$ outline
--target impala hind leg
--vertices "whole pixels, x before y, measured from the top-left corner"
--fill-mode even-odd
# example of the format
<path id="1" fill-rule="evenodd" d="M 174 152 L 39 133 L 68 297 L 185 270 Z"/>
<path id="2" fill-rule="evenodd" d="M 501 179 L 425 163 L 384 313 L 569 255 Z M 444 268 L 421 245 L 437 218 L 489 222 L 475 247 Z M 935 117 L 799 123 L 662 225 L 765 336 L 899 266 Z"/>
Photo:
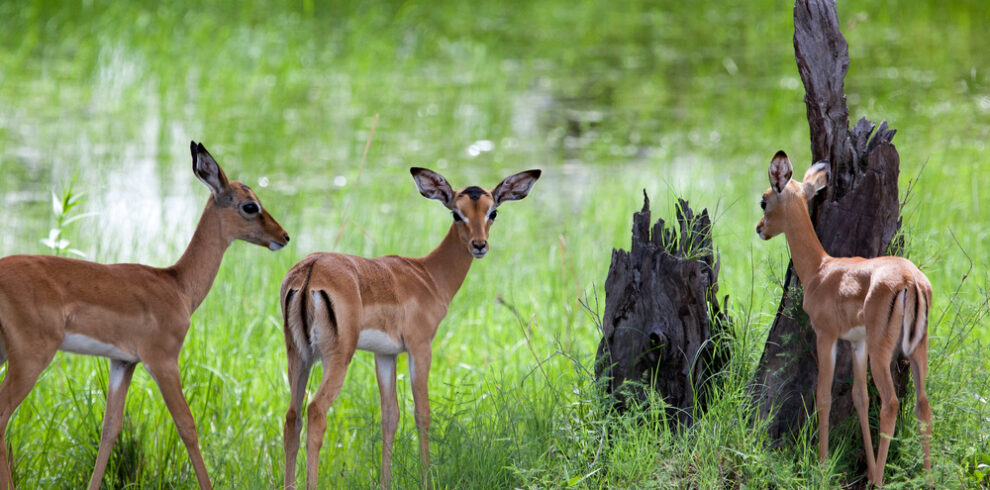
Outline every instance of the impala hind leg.
<path id="1" fill-rule="evenodd" d="M 397 355 L 376 354 L 375 359 L 377 378 L 380 392 L 382 419 L 382 432 L 383 440 L 381 464 L 381 479 L 380 484 L 382 489 L 390 488 L 391 474 L 390 470 L 393 451 L 393 444 L 399 420 L 399 411 L 396 387 L 396 367 Z"/>
<path id="2" fill-rule="evenodd" d="M 927 332 L 909 357 L 916 389 L 916 400 L 915 411 L 918 421 L 924 455 L 923 466 L 925 470 L 931 470 L 929 447 L 929 441 L 932 428 L 932 415 L 925 389 L 925 382 L 928 366 L 928 356 L 927 351 L 928 339 Z"/>
<path id="3" fill-rule="evenodd" d="M 302 358 L 294 349 L 289 349 L 288 354 L 288 376 L 290 387 L 290 403 L 286 414 L 283 435 L 285 458 L 284 488 L 289 489 L 296 487 L 296 470 L 302 423 L 301 417 L 302 413 L 302 406 L 305 396 L 305 392 L 311 369 L 311 364 Z"/>
<path id="4" fill-rule="evenodd" d="M 96 461 L 89 485 L 89 490 L 99 490 L 112 447 L 121 430 L 126 396 L 132 377 L 136 363 L 111 359 L 108 386 L 107 400 L 99 449 Z"/>
<path id="5" fill-rule="evenodd" d="M 50 363 L 57 349 L 57 343 L 53 343 L 49 348 L 44 347 L 38 351 L 22 354 L 25 350 L 13 351 L 8 360 L 6 376 L 0 386 L 0 489 L 15 489 L 7 450 L 6 429 L 13 412 L 30 392 L 44 368 Z"/>
<path id="6" fill-rule="evenodd" d="M 319 453 L 323 443 L 323 439 L 326 428 L 326 417 L 329 407 L 333 404 L 341 389 L 346 375 L 346 371 L 354 352 L 353 348 L 346 352 L 339 352 L 324 357 L 323 361 L 324 369 L 323 378 L 307 409 L 307 431 L 306 450 L 307 470 L 306 474 L 307 488 L 311 490 L 318 488 L 318 471 Z"/>
<path id="7" fill-rule="evenodd" d="M 882 486 L 883 474 L 890 443 L 893 433 L 899 407 L 899 402 L 896 395 L 895 387 L 890 370 L 890 366 L 893 348 L 889 349 L 877 349 L 873 352 L 881 355 L 869 356 L 870 368 L 873 378 L 881 399 L 880 422 L 878 433 L 878 448 L 875 471 L 871 479 L 875 485 Z"/>
<path id="8" fill-rule="evenodd" d="M 867 475 L 874 475 L 876 465 L 870 430 L 868 409 L 869 405 L 869 400 L 867 388 L 867 373 L 868 355 L 866 339 L 851 342 L 853 350 L 853 368 L 854 372 L 852 396 L 860 424 L 867 466 Z"/>

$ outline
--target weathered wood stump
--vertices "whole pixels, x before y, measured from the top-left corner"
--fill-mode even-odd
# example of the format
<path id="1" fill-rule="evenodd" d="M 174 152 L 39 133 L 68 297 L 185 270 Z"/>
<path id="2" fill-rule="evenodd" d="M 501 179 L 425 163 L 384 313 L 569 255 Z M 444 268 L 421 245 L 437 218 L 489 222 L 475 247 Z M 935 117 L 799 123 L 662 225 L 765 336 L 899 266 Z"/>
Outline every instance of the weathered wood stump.
<path id="1" fill-rule="evenodd" d="M 862 118 L 852 129 L 848 129 L 848 115 L 843 86 L 849 63 L 848 46 L 839 29 L 835 1 L 797 0 L 794 9 L 795 29 L 794 40 L 796 61 L 806 90 L 805 99 L 810 130 L 813 162 L 828 160 L 831 164 L 830 184 L 814 200 L 811 214 L 815 229 L 826 251 L 833 256 L 876 257 L 900 248 L 900 243 L 892 243 L 900 227 L 898 192 L 899 155 L 891 141 L 895 133 L 883 121 L 875 134 L 873 123 Z M 785 289 L 752 385 L 762 416 L 772 415 L 770 434 L 779 444 L 788 441 L 808 420 L 807 414 L 814 414 L 817 377 L 815 335 L 801 306 L 801 287 L 793 268 L 789 265 L 785 277 Z M 849 344 L 843 341 L 838 343 L 830 422 L 834 425 L 855 413 L 851 392 L 852 366 Z M 909 371 L 898 354 L 892 363 L 892 370 L 899 397 L 903 399 Z M 862 444 L 857 436 L 850 443 Z M 879 406 L 874 399 L 871 406 Z"/>
<path id="2" fill-rule="evenodd" d="M 706 210 L 696 216 L 685 200 L 679 200 L 676 229 L 665 228 L 664 220 L 659 219 L 651 230 L 649 200 L 644 191 L 644 208 L 633 216 L 631 251 L 614 250 L 605 286 L 606 302 L 602 323 L 603 335 L 596 358 L 596 375 L 620 407 L 626 407 L 631 400 L 648 401 L 648 389 L 656 390 L 668 406 L 668 417 L 689 426 L 696 408 L 703 410 L 714 379 L 726 361 L 727 355 L 717 340 L 729 321 L 716 299 L 719 264 L 712 247 L 710 219 Z"/>

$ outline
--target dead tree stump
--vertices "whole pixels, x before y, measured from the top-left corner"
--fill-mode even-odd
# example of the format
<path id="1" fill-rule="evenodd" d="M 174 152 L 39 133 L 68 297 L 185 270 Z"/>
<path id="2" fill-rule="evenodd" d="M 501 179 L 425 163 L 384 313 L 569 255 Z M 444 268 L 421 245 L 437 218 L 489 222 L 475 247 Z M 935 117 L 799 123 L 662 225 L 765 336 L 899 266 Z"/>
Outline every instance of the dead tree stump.
<path id="1" fill-rule="evenodd" d="M 805 100 L 810 131 L 813 162 L 826 160 L 832 164 L 829 184 L 814 200 L 811 215 L 818 236 L 827 252 L 834 256 L 857 256 L 869 258 L 888 254 L 900 227 L 898 191 L 899 156 L 891 141 L 895 133 L 883 122 L 873 135 L 874 124 L 862 118 L 852 129 L 848 129 L 848 115 L 843 86 L 849 63 L 848 46 L 839 29 L 835 0 L 797 0 L 794 9 L 795 29 L 794 40 L 796 61 L 806 90 Z M 791 264 L 785 275 L 785 289 L 752 385 L 752 391 L 764 417 L 771 413 L 770 434 L 778 444 L 789 440 L 809 420 L 807 415 L 815 412 L 815 394 L 817 379 L 815 335 L 801 306 L 802 296 L 800 284 Z M 851 391 L 852 370 L 851 353 L 848 342 L 838 342 L 830 422 L 833 426 L 854 413 Z M 892 370 L 899 397 L 903 398 L 908 376 L 903 362 L 895 355 Z M 861 445 L 861 439 L 855 437 L 852 443 Z"/>
<path id="2" fill-rule="evenodd" d="M 649 200 L 644 191 L 644 208 L 633 216 L 631 251 L 614 250 L 605 286 L 606 303 L 602 322 L 603 336 L 596 356 L 596 375 L 621 408 L 633 399 L 641 403 L 648 399 L 648 389 L 656 390 L 668 406 L 668 417 L 683 426 L 689 425 L 696 408 L 703 410 L 714 378 L 726 362 L 726 350 L 718 346 L 717 340 L 729 320 L 716 300 L 719 263 L 713 251 L 710 219 L 706 209 L 697 217 L 685 200 L 679 200 L 676 229 L 665 228 L 664 220 L 659 219 L 651 230 Z"/>

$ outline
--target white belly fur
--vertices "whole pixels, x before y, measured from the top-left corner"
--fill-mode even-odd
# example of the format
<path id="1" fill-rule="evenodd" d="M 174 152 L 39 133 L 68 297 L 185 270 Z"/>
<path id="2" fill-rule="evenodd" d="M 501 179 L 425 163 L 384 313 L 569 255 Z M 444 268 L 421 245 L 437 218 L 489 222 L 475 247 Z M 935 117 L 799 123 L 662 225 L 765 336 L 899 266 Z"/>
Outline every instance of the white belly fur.
<path id="1" fill-rule="evenodd" d="M 359 349 L 372 352 L 379 354 L 398 354 L 405 351 L 404 345 L 393 339 L 387 334 L 379 330 L 374 330 L 370 329 L 361 331 L 358 338 L 357 347 Z"/>
<path id="2" fill-rule="evenodd" d="M 855 342 L 864 340 L 866 336 L 866 331 L 865 326 L 857 326 L 849 330 L 839 337 L 843 339 L 851 342 Z"/>
<path id="3" fill-rule="evenodd" d="M 68 333 L 59 347 L 59 350 L 73 353 L 105 357 L 116 360 L 135 362 L 140 361 L 137 357 L 131 354 L 127 353 L 112 345 L 101 342 L 91 338 L 85 335 Z"/>

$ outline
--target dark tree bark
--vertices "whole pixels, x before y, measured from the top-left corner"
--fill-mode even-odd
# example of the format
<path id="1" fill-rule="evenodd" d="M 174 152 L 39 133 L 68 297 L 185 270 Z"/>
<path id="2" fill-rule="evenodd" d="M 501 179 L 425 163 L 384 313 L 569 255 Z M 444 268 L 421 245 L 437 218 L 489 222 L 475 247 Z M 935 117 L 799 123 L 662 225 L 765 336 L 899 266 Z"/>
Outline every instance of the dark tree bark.
<path id="1" fill-rule="evenodd" d="M 795 29 L 794 40 L 796 61 L 806 90 L 805 100 L 809 124 L 813 161 L 830 161 L 831 167 L 830 183 L 814 200 L 811 213 L 815 229 L 827 253 L 834 256 L 874 257 L 888 254 L 891 248 L 898 249 L 899 243 L 891 245 L 900 227 L 898 191 L 899 156 L 891 141 L 895 133 L 883 122 L 873 135 L 874 124 L 862 118 L 853 128 L 848 129 L 848 111 L 843 90 L 843 81 L 849 65 L 848 46 L 839 29 L 835 1 L 797 0 L 794 7 Z M 761 358 L 752 387 L 762 416 L 772 413 L 770 428 L 772 438 L 779 443 L 788 441 L 808 420 L 807 414 L 815 412 L 814 398 L 817 380 L 817 364 L 814 333 L 801 306 L 802 297 L 801 286 L 791 264 L 785 274 L 785 290 Z M 851 354 L 848 342 L 840 341 L 837 350 L 831 419 L 832 426 L 855 413 L 851 392 L 852 369 Z M 903 398 L 908 377 L 899 354 L 891 364 L 899 398 Z M 861 439 L 855 437 L 852 444 L 862 444 Z"/>
<path id="2" fill-rule="evenodd" d="M 614 250 L 605 288 L 606 304 L 602 322 L 603 335 L 596 358 L 596 374 L 621 408 L 631 401 L 646 402 L 649 389 L 656 390 L 669 406 L 668 417 L 689 426 L 696 408 L 703 411 L 711 384 L 726 361 L 725 349 L 717 347 L 717 339 L 729 321 L 716 299 L 718 266 L 711 241 L 711 222 L 706 209 L 697 217 L 684 200 L 679 200 L 677 215 L 677 230 L 666 228 L 663 219 L 658 220 L 651 230 L 649 200 L 644 191 L 644 208 L 633 217 L 631 251 Z"/>

